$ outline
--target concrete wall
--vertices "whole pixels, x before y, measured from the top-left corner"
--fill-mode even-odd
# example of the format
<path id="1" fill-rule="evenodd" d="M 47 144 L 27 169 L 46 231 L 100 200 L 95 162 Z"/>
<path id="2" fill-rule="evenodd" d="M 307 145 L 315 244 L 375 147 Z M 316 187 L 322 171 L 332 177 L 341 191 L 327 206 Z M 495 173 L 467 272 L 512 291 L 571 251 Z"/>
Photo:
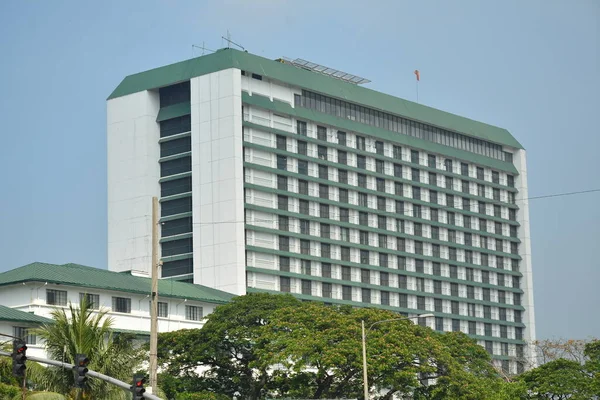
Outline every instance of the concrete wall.
<path id="1" fill-rule="evenodd" d="M 109 100 L 107 104 L 108 208 L 108 270 L 118 271 L 135 270 L 149 272 L 151 261 L 151 198 L 160 194 L 159 178 L 160 170 L 158 161 L 159 155 L 159 124 L 155 121 L 159 110 L 159 101 L 158 92 L 145 91 Z"/>
<path id="2" fill-rule="evenodd" d="M 215 288 L 239 295 L 245 294 L 246 285 L 245 280 L 244 210 L 241 84 L 241 72 L 236 69 L 229 69 L 191 79 L 192 162 L 193 209 L 194 283 Z"/>

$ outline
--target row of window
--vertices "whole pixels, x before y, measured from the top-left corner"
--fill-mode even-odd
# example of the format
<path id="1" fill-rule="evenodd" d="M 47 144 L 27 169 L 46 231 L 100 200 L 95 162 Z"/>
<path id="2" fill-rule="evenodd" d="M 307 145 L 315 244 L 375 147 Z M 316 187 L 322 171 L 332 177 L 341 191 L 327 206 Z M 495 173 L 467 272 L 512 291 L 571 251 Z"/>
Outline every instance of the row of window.
<path id="1" fill-rule="evenodd" d="M 522 323 L 522 312 L 518 310 L 509 310 L 500 306 L 496 307 L 446 300 L 424 296 L 407 294 L 367 288 L 356 289 L 351 286 L 312 281 L 308 279 L 299 279 L 299 288 L 293 288 L 297 280 L 289 277 L 279 276 L 279 288 L 281 292 L 302 294 L 307 296 L 320 297 L 324 300 L 329 299 L 334 299 L 371 304 L 378 304 L 386 306 L 396 306 L 400 308 L 417 310 L 421 312 L 428 311 L 439 313 L 452 314 L 458 316 L 466 316 L 474 318 L 482 318 L 499 321 L 499 325 L 496 325 L 497 334 L 491 334 L 492 323 L 484 323 L 491 328 L 489 334 L 486 327 L 485 336 L 496 336 L 507 339 L 508 326 L 500 323 L 509 321 L 509 311 L 512 315 L 511 322 Z M 523 336 L 523 327 L 514 327 L 515 338 L 521 340 Z M 320 290 L 320 296 L 315 294 L 318 286 Z M 465 325 L 471 322 L 475 325 L 475 321 L 464 321 Z M 392 302 L 392 295 L 398 298 Z M 473 335 L 478 333 L 467 332 Z"/>
<path id="2" fill-rule="evenodd" d="M 512 162 L 512 153 L 504 152 L 501 145 L 489 142 L 406 119 L 373 109 L 304 90 L 301 95 L 295 95 L 295 106 L 314 110 L 391 131 L 452 147 L 508 162 Z"/>
<path id="3" fill-rule="evenodd" d="M 440 209 L 454 208 L 463 210 L 470 213 L 478 213 L 516 221 L 516 209 L 508 205 L 495 204 L 447 193 L 440 193 L 433 189 L 424 188 L 416 185 L 409 185 L 402 182 L 370 176 L 299 159 L 294 159 L 278 154 L 276 166 L 278 170 L 291 172 L 306 176 L 339 183 L 373 191 L 386 195 L 393 195 L 433 204 Z M 500 201 L 499 193 L 493 195 Z"/>
<path id="4" fill-rule="evenodd" d="M 295 272 L 307 275 L 314 275 L 326 278 L 340 279 L 350 281 L 357 281 L 384 286 L 396 285 L 406 290 L 410 279 L 410 288 L 416 287 L 420 290 L 436 293 L 449 292 L 458 292 L 458 286 L 447 286 L 448 290 L 443 290 L 442 282 L 420 277 L 414 277 L 410 274 L 405 274 L 398 272 L 375 271 L 370 269 L 358 269 L 354 267 L 338 265 L 326 262 L 316 262 L 306 259 L 291 259 L 286 256 L 279 256 L 278 261 L 279 270 L 286 272 Z M 379 253 L 379 266 L 404 271 L 466 281 L 511 288 L 520 289 L 520 277 L 515 275 L 511 276 L 503 273 L 445 264 L 398 256 L 395 263 L 390 262 L 387 254 Z M 360 265 L 370 265 L 373 261 L 366 252 L 360 249 Z M 490 299 L 489 291 L 483 291 L 483 299 Z M 462 287 L 465 291 L 474 293 L 476 289 Z M 321 254 L 326 256 L 331 254 L 325 253 L 322 248 Z M 307 250 L 301 248 L 301 252 L 306 254 Z M 422 289 L 427 286 L 428 290 Z"/>
<path id="5" fill-rule="evenodd" d="M 411 235 L 413 240 L 433 239 L 433 252 L 440 253 L 441 246 L 451 246 L 451 243 L 471 247 L 483 254 L 487 254 L 486 250 L 518 254 L 518 242 L 496 238 L 481 234 L 475 234 L 454 229 L 416 222 L 399 218 L 393 218 L 366 212 L 343 208 L 332 211 L 328 204 L 312 203 L 306 200 L 298 200 L 298 208 L 295 207 L 295 200 L 291 200 L 286 196 L 278 195 L 278 210 L 290 212 L 297 212 L 303 215 L 324 218 L 345 224 L 358 225 L 354 227 L 340 226 L 336 224 L 311 222 L 299 215 L 298 219 L 283 215 L 279 215 L 277 225 L 280 230 L 315 236 L 319 236 L 323 238 L 358 242 L 362 233 L 359 227 L 366 228 L 365 232 L 380 233 L 382 239 L 378 241 L 378 246 L 386 248 L 391 247 L 390 240 L 398 236 L 389 237 L 380 231 L 386 231 L 401 234 L 397 236 Z M 491 233 L 503 236 L 505 232 L 501 223 L 496 222 Z M 511 237 L 516 238 L 516 227 L 510 226 L 508 232 Z M 472 229 L 470 222 L 466 228 Z M 455 217 L 451 213 L 450 220 Z M 442 251 L 447 252 L 445 247 Z"/>
<path id="6" fill-rule="evenodd" d="M 403 179 L 440 187 L 476 196 L 492 198 L 497 201 L 504 201 L 515 204 L 515 191 L 506 190 L 462 179 L 455 179 L 454 177 L 425 171 L 416 167 L 406 168 L 401 164 L 391 161 L 351 153 L 341 150 L 330 149 L 322 145 L 315 146 L 301 140 L 295 140 L 294 143 L 288 143 L 286 136 L 276 135 L 276 149 L 288 152 L 294 152 L 301 155 L 308 156 L 364 170 L 392 176 Z M 498 171 L 492 171 L 492 182 L 499 184 L 500 180 Z M 278 167 L 283 165 L 286 156 L 279 155 L 278 160 Z M 460 163 L 465 170 L 465 176 L 469 176 L 469 168 L 467 163 Z M 509 185 L 514 186 L 514 178 L 509 174 L 506 179 Z M 477 177 L 484 178 L 482 167 L 477 167 Z M 447 160 L 448 169 L 452 170 L 452 160 Z M 394 146 L 395 151 L 401 152 L 400 146 Z M 432 162 L 436 163 L 435 156 L 431 156 Z M 418 154 L 415 150 L 411 154 Z M 312 147 L 316 147 L 316 152 Z"/>
<path id="7" fill-rule="evenodd" d="M 46 302 L 48 305 L 63 306 L 67 306 L 67 291 L 52 289 L 46 289 Z M 112 312 L 131 313 L 131 298 L 124 297 L 112 296 Z M 203 317 L 203 310 L 201 306 L 185 305 L 185 319 L 192 321 L 200 321 Z M 81 302 L 85 298 L 92 309 L 100 309 L 100 296 L 97 294 L 79 293 L 80 300 Z M 168 317 L 168 303 L 164 302 L 158 302 L 158 316 L 166 318 Z"/>

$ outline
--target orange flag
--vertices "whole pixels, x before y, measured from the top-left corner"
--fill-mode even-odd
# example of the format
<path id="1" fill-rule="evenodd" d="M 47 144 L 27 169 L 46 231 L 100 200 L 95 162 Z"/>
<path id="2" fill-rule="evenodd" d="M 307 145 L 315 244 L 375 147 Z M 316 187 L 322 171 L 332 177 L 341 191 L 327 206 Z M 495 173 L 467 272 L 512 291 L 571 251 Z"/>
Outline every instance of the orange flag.
<path id="1" fill-rule="evenodd" d="M 414 73 L 416 76 L 417 81 L 420 81 L 420 74 L 419 70 L 415 70 Z"/>

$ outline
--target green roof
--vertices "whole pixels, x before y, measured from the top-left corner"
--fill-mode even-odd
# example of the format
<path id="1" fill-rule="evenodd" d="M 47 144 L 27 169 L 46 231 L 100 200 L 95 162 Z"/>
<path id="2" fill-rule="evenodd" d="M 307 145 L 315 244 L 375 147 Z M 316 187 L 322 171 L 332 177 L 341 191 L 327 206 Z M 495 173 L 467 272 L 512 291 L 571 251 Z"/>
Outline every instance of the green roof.
<path id="1" fill-rule="evenodd" d="M 33 314 L 33 313 L 26 312 L 0 305 L 0 321 L 22 322 L 38 324 L 51 323 L 53 322 L 53 320 Z"/>
<path id="2" fill-rule="evenodd" d="M 312 91 L 366 106 L 403 117 L 499 144 L 521 149 L 522 145 L 505 129 L 493 126 L 369 89 L 334 78 L 233 49 L 221 49 L 214 53 L 128 76 L 123 80 L 111 94 L 108 99 L 115 98 L 138 92 L 162 87 L 189 80 L 195 77 L 230 68 L 236 68 L 261 75 L 267 78 L 283 82 Z"/>
<path id="3" fill-rule="evenodd" d="M 0 286 L 29 282 L 43 282 L 125 292 L 130 293 L 147 294 L 151 293 L 151 278 L 134 276 L 128 273 L 116 272 L 75 264 L 67 264 L 59 265 L 35 262 L 0 274 Z M 170 280 L 160 279 L 158 287 L 159 297 L 177 298 L 223 304 L 227 302 L 235 295 L 226 292 L 200 285 Z"/>

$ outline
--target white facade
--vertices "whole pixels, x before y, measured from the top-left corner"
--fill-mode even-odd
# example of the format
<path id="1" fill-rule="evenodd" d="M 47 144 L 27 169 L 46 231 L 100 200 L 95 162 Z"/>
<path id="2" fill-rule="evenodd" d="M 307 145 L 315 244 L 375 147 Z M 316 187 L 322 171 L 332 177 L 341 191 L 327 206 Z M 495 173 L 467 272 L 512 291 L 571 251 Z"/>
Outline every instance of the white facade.
<path id="1" fill-rule="evenodd" d="M 242 131 L 241 78 L 239 69 L 229 69 L 191 79 L 192 175 L 192 190 L 194 269 L 194 283 L 211 287 L 239 295 L 245 294 L 246 288 L 245 275 L 243 159 L 242 144 Z"/>
<path id="2" fill-rule="evenodd" d="M 149 274 L 151 263 L 152 229 L 152 197 L 160 194 L 159 180 L 160 170 L 158 162 L 159 154 L 159 126 L 156 120 L 159 109 L 158 93 L 154 91 L 144 91 L 137 93 L 109 100 L 107 104 L 108 204 L 108 263 L 112 271 L 142 271 Z"/>
<path id="3" fill-rule="evenodd" d="M 79 305 L 81 293 L 95 294 L 99 295 L 100 310 L 108 310 L 106 316 L 113 320 L 112 329 L 119 331 L 132 331 L 139 334 L 150 334 L 150 296 L 122 292 L 65 285 L 47 284 L 43 282 L 26 282 L 28 283 L 3 286 L 0 292 L 0 304 L 12 308 L 47 318 L 52 319 L 52 312 L 58 308 L 64 310 L 69 315 L 69 309 L 68 304 Z M 159 301 L 167 304 L 168 316 L 158 318 L 158 332 L 168 332 L 183 329 L 198 329 L 204 325 L 206 315 L 211 314 L 217 304 L 192 300 L 163 297 L 159 296 Z M 63 306 L 48 304 L 46 289 L 67 291 L 67 305 Z M 127 313 L 112 310 L 113 297 L 128 298 L 131 303 L 131 312 Z M 25 327 L 35 327 L 36 324 L 5 321 L 0 321 L 0 333 L 12 335 L 14 326 Z M 201 307 L 202 318 L 198 320 L 190 320 L 186 318 L 186 306 Z M 45 357 L 43 342 L 38 341 L 36 344 L 28 345 L 28 353 L 35 356 Z"/>

